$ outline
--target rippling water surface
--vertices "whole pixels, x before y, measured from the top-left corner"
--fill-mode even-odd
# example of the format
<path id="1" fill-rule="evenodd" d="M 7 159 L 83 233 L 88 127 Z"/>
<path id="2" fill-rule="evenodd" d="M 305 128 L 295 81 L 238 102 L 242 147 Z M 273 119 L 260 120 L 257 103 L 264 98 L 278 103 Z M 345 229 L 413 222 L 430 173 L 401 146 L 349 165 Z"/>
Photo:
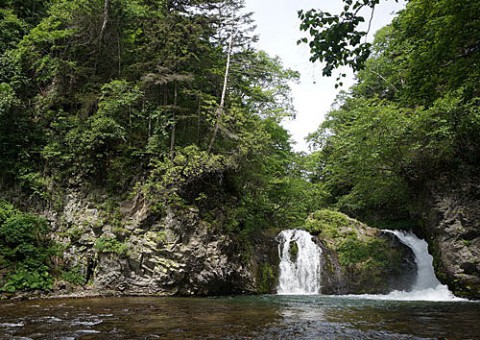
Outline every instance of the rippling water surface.
<path id="1" fill-rule="evenodd" d="M 480 302 L 425 302 L 372 300 L 352 297 L 304 296 L 258 296 L 254 297 L 211 298 L 109 298 L 54 300 L 41 300 L 20 302 L 0 301 L 0 339 L 197 339 L 433 339 L 480 339 Z"/>

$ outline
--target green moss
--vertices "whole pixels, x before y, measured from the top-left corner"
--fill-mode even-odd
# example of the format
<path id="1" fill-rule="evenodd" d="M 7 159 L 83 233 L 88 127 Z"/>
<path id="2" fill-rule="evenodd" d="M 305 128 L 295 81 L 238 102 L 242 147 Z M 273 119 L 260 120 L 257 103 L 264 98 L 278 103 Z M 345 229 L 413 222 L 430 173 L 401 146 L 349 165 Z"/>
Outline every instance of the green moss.
<path id="1" fill-rule="evenodd" d="M 317 235 L 321 234 L 321 236 L 334 238 L 338 236 L 341 229 L 350 227 L 352 225 L 352 221 L 349 217 L 339 212 L 325 209 L 314 212 L 307 219 L 305 225 L 305 229 L 313 235 Z"/>
<path id="2" fill-rule="evenodd" d="M 258 268 L 257 280 L 258 284 L 257 285 L 257 292 L 261 294 L 267 294 L 272 292 L 277 283 L 277 279 L 276 270 L 269 264 L 263 264 Z"/>
<path id="3" fill-rule="evenodd" d="M 128 245 L 120 242 L 117 239 L 113 238 L 101 237 L 95 242 L 94 249 L 95 249 L 100 253 L 114 253 L 122 255 L 126 254 L 128 249 Z"/>
<path id="4" fill-rule="evenodd" d="M 375 238 L 368 238 L 364 240 L 363 240 L 350 237 L 343 239 L 335 246 L 338 253 L 340 264 L 345 266 L 354 265 L 360 265 L 364 268 L 384 268 L 389 266 L 396 256 L 394 249 L 388 247 L 387 242 L 381 239 Z"/>

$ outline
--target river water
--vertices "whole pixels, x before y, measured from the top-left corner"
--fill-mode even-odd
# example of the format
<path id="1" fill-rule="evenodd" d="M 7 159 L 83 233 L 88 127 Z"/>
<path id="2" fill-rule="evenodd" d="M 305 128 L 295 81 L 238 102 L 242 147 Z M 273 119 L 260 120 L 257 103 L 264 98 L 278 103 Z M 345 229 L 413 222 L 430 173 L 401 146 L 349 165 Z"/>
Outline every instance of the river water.
<path id="1" fill-rule="evenodd" d="M 39 300 L 18 302 L 0 301 L 0 339 L 193 339 L 480 339 L 480 303 L 463 301 L 441 302 L 403 301 L 368 299 L 350 296 L 341 297 L 316 295 L 288 296 L 265 296 L 210 298 L 114 298 Z"/>

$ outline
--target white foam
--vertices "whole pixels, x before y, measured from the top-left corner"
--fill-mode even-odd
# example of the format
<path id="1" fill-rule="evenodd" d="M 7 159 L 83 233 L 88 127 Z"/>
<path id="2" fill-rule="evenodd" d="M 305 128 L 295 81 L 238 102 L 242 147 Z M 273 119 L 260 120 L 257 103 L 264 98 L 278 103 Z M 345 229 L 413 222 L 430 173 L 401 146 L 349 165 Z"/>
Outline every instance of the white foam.
<path id="1" fill-rule="evenodd" d="M 20 323 L 0 323 L 0 327 L 10 328 L 13 327 L 23 327 L 26 325 L 22 322 L 18 322 Z"/>
<path id="2" fill-rule="evenodd" d="M 395 290 L 388 294 L 384 295 L 376 294 L 349 295 L 345 295 L 342 297 L 363 299 L 380 300 L 405 301 L 424 301 L 441 302 L 464 301 L 468 301 L 465 299 L 457 297 L 450 291 L 449 291 L 447 286 L 441 284 L 436 287 L 419 290 L 412 291 L 408 292 Z"/>
<path id="3" fill-rule="evenodd" d="M 279 242 L 280 270 L 279 284 L 277 291 L 279 295 L 305 295 L 320 294 L 321 250 L 319 246 L 312 241 L 312 236 L 307 231 L 294 229 L 296 230 L 286 230 L 281 232 L 278 237 Z M 298 247 L 298 251 L 294 259 L 291 258 L 291 253 L 290 246 L 295 242 Z"/>

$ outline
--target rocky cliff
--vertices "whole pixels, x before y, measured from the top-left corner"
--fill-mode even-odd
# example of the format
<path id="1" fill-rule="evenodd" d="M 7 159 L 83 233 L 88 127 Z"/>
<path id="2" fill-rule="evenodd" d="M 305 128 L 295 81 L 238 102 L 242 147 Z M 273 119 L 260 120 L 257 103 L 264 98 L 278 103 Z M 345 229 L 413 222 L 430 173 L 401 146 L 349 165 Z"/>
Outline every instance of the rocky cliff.
<path id="1" fill-rule="evenodd" d="M 84 280 L 83 285 L 95 293 L 129 295 L 221 295 L 253 293 L 275 293 L 278 280 L 279 268 L 278 245 L 275 239 L 277 231 L 257 233 L 253 239 L 232 235 L 200 218 L 199 211 L 192 207 L 171 207 L 154 214 L 142 200 L 126 200 L 116 204 L 114 209 L 106 196 L 88 197 L 77 192 L 69 192 L 62 210 L 50 215 L 56 240 L 65 245 L 64 261 L 67 266 L 80 272 Z M 323 250 L 322 273 L 322 294 L 377 293 L 386 293 L 394 289 L 407 290 L 415 278 L 415 265 L 412 252 L 392 235 L 367 226 L 340 213 L 324 210 L 312 214 L 306 224 L 306 229 L 318 236 L 317 240 Z"/>
<path id="2" fill-rule="evenodd" d="M 420 216 L 423 223 L 423 229 L 427 237 L 434 256 L 437 275 L 442 282 L 447 284 L 456 295 L 479 299 L 480 295 L 480 183 L 480 178 L 470 175 L 459 175 L 454 179 L 448 179 L 438 180 L 428 186 L 429 191 L 418 198 L 422 202 Z"/>
<path id="3" fill-rule="evenodd" d="M 272 238 L 260 237 L 254 242 L 246 244 L 236 239 L 200 218 L 197 209 L 190 207 L 171 207 L 160 213 L 154 213 L 140 200 L 129 200 L 121 202 L 115 209 L 108 208 L 107 196 L 93 199 L 78 192 L 70 192 L 67 196 L 62 210 L 50 214 L 50 219 L 54 227 L 54 237 L 65 246 L 64 260 L 67 266 L 76 270 L 84 277 L 84 285 L 96 293 L 105 294 L 111 293 L 129 295 L 220 295 L 262 292 L 271 292 L 275 284 L 276 263 L 278 259 L 273 258 L 272 249 L 277 249 Z"/>
<path id="4" fill-rule="evenodd" d="M 52 226 L 54 239 L 64 246 L 63 257 L 55 264 L 59 270 L 67 270 L 76 285 L 93 294 L 152 295 L 217 295 L 255 293 L 275 293 L 278 280 L 278 245 L 275 239 L 278 230 L 256 232 L 254 238 L 236 233 L 232 234 L 201 218 L 198 210 L 190 206 L 171 206 L 160 212 L 152 211 L 142 199 L 113 200 L 106 195 L 69 191 L 60 207 L 47 208 L 47 216 Z M 338 212 L 323 210 L 310 215 L 306 223 L 306 229 L 315 235 L 323 251 L 322 294 L 377 293 L 408 289 L 415 278 L 415 265 L 412 251 L 391 235 L 367 226 Z M 422 236 L 428 240 L 434 257 L 437 275 L 456 295 L 476 298 L 480 298 L 480 186 L 471 181 L 467 184 L 450 186 L 450 190 L 434 188 L 430 193 L 419 198 L 426 205 L 418 206 L 423 215 L 419 216 L 424 222 Z M 72 283 L 66 279 L 57 281 L 55 293 L 72 293 Z"/>

